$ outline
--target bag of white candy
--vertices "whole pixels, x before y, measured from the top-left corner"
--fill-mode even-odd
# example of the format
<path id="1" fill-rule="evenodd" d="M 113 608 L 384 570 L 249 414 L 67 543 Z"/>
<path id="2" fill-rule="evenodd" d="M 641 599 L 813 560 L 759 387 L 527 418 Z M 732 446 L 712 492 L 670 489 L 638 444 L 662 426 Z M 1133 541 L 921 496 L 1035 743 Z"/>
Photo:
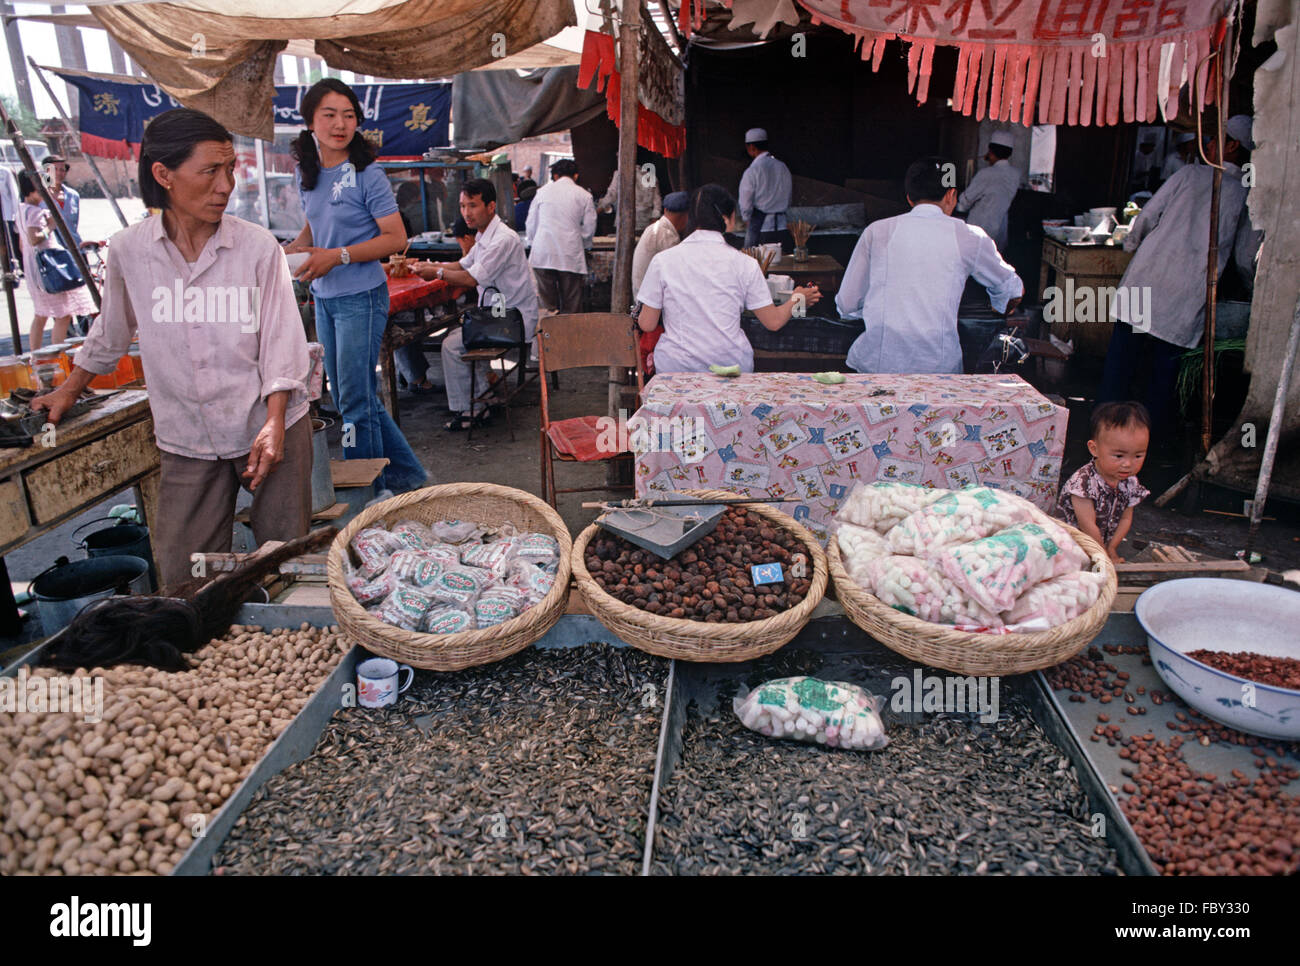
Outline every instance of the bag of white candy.
<path id="1" fill-rule="evenodd" d="M 757 687 L 747 695 L 733 699 L 733 709 L 746 727 L 770 737 L 792 739 L 854 750 L 875 750 L 889 744 L 879 713 L 885 700 L 870 694 L 858 686 L 842 682 L 825 682 L 815 678 L 801 676 L 770 681 Z"/>
<path id="2" fill-rule="evenodd" d="M 352 539 L 351 546 L 360 563 L 359 571 L 365 578 L 372 578 L 386 569 L 393 554 L 405 547 L 400 539 L 381 527 L 371 527 L 359 531 Z"/>
<path id="3" fill-rule="evenodd" d="M 1106 574 L 1079 570 L 1032 586 L 1017 599 L 1013 607 L 1001 615 L 1007 624 L 1032 624 L 1034 629 L 1046 629 L 1059 626 L 1083 614 L 1095 604 L 1106 581 Z"/>
<path id="4" fill-rule="evenodd" d="M 871 529 L 847 523 L 841 523 L 836 526 L 835 534 L 843 563 L 851 578 L 864 589 L 870 591 L 871 587 L 866 572 L 866 565 L 878 558 L 891 555 L 892 551 L 886 537 Z"/>
<path id="5" fill-rule="evenodd" d="M 934 562 L 911 556 L 895 555 L 869 561 L 864 568 L 864 575 L 872 593 L 885 604 L 919 619 L 939 624 L 949 624 L 972 628 L 999 628 L 1003 623 L 996 611 L 982 606 L 973 599 Z"/>
<path id="6" fill-rule="evenodd" d="M 1031 586 L 1045 580 L 1084 570 L 1089 559 L 1064 529 L 1044 517 L 1033 523 L 1020 523 L 985 538 L 945 549 L 932 558 L 952 582 L 976 603 L 990 611 L 999 612 L 1010 609 L 1021 594 Z"/>
<path id="7" fill-rule="evenodd" d="M 889 531 L 887 538 L 893 553 L 928 556 L 949 545 L 981 539 L 1015 524 L 1034 521 L 1036 512 L 1033 505 L 1011 493 L 1002 493 L 987 487 L 971 487 L 963 490 L 948 492 L 927 506 L 910 514 Z"/>
<path id="8" fill-rule="evenodd" d="M 945 496 L 949 491 L 905 483 L 878 482 L 867 484 L 859 482 L 851 491 L 835 515 L 835 521 L 873 529 L 883 535 L 907 516 Z"/>

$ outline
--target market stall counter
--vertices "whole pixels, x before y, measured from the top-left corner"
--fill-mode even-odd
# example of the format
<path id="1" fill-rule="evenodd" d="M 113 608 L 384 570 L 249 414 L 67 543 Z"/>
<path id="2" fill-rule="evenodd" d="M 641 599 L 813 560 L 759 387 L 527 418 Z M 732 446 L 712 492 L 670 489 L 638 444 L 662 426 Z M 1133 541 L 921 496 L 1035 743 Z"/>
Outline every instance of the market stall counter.
<path id="1" fill-rule="evenodd" d="M 403 277 L 388 277 L 389 321 L 381 344 L 380 363 L 382 375 L 380 386 L 382 400 L 395 421 L 400 425 L 396 369 L 393 356 L 395 350 L 413 344 L 422 344 L 427 338 L 443 336 L 459 322 L 456 304 L 467 289 L 452 286 L 440 279 L 426 280 L 414 274 Z M 400 312 L 415 312 L 415 324 L 409 327 L 395 323 L 394 318 Z"/>
<path id="2" fill-rule="evenodd" d="M 780 507 L 812 530 L 823 544 L 829 539 L 829 522 L 854 482 L 878 480 L 917 483 L 951 490 L 975 483 L 1007 489 L 1048 510 L 1056 496 L 1069 411 L 1047 400 L 1019 376 L 1010 375 L 848 375 L 841 385 L 824 385 L 805 373 L 752 373 L 729 379 L 707 373 L 660 374 L 651 381 L 636 416 L 644 421 L 649 448 L 635 459 L 637 496 L 666 495 L 682 489 L 713 488 L 789 500 Z"/>

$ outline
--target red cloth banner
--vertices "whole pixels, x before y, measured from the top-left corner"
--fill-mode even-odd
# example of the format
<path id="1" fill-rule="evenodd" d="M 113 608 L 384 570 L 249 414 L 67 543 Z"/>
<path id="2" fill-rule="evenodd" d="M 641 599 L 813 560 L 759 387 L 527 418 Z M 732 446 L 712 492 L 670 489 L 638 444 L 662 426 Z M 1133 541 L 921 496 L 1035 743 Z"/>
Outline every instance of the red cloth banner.
<path id="1" fill-rule="evenodd" d="M 617 126 L 620 122 L 621 108 L 621 84 L 616 62 L 615 41 L 612 36 L 595 31 L 586 31 L 577 84 L 580 89 L 589 89 L 595 79 L 597 91 L 605 91 L 607 107 L 607 115 Z M 638 103 L 637 132 L 638 144 L 665 157 L 679 157 L 685 149 L 685 126 L 672 124 L 657 113 Z"/>
<path id="2" fill-rule="evenodd" d="M 928 97 L 934 48 L 938 44 L 958 47 L 958 67 L 952 95 L 952 108 L 974 117 L 1029 124 L 1109 124 L 1159 121 L 1161 104 L 1170 120 L 1178 113 L 1180 88 L 1186 80 L 1198 102 L 1214 102 L 1210 56 L 1222 39 L 1229 0 L 891 0 L 797 0 L 811 15 L 813 25 L 830 24 L 854 36 L 863 57 L 878 69 L 888 40 L 897 39 L 908 45 L 908 87 L 922 104 Z"/>

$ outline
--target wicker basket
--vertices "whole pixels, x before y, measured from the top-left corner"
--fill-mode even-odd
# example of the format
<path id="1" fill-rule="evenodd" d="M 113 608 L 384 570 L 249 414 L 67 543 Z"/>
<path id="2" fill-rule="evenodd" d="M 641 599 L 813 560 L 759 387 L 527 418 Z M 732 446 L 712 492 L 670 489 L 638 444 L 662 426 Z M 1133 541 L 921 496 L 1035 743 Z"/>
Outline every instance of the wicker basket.
<path id="1" fill-rule="evenodd" d="M 326 566 L 332 607 L 340 628 L 368 649 L 380 655 L 424 669 L 451 671 L 498 661 L 520 651 L 541 638 L 565 612 L 569 593 L 571 540 L 567 528 L 556 511 L 535 496 L 517 489 L 485 483 L 459 483 L 434 486 L 400 495 L 362 511 L 333 541 Z M 553 588 L 542 600 L 515 618 L 491 627 L 440 635 L 408 631 L 381 621 L 364 610 L 345 583 L 344 562 L 351 540 L 361 529 L 378 524 L 390 526 L 404 520 L 416 520 L 428 524 L 449 518 L 497 525 L 508 521 L 522 531 L 547 533 L 559 541 L 560 561 Z"/>
<path id="2" fill-rule="evenodd" d="M 710 623 L 652 614 L 624 603 L 606 592 L 595 582 L 585 566 L 585 549 L 600 529 L 598 524 L 592 524 L 579 535 L 572 550 L 572 568 L 579 590 L 593 614 L 624 641 L 639 649 L 662 657 L 701 662 L 737 662 L 758 658 L 774 652 L 794 638 L 807 622 L 825 592 L 828 576 L 826 555 L 810 532 L 791 517 L 767 505 L 751 504 L 744 507 L 756 515 L 793 532 L 808 550 L 812 571 L 809 592 L 800 604 L 771 618 L 740 623 Z M 685 495 L 706 499 L 735 499 L 736 493 L 712 490 L 685 491 Z"/>
<path id="3" fill-rule="evenodd" d="M 1097 636 L 1106 621 L 1117 590 L 1117 575 L 1105 549 L 1082 532 L 1055 519 L 1053 523 L 1066 529 L 1092 561 L 1092 570 L 1104 572 L 1107 578 L 1097 601 L 1087 612 L 1055 628 L 1040 632 L 997 635 L 958 631 L 908 615 L 884 603 L 854 582 L 843 563 L 837 541 L 833 536 L 826 551 L 837 599 L 850 619 L 882 644 L 919 663 L 967 675 L 994 676 L 1024 673 L 1053 666 L 1071 658 Z"/>

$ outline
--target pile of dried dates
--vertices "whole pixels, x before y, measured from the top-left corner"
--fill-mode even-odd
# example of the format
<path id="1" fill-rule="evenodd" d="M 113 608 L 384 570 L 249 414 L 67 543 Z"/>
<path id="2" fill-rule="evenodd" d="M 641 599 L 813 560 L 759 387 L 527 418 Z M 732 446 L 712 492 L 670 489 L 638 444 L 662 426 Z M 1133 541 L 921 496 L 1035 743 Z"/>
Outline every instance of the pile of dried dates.
<path id="1" fill-rule="evenodd" d="M 712 623 L 736 623 L 770 618 L 801 603 L 811 587 L 812 562 L 806 548 L 793 534 L 742 508 L 728 508 L 713 532 L 667 561 L 618 537 L 602 532 L 587 545 L 585 560 L 587 569 L 599 586 L 620 601 L 653 614 Z M 785 581 L 753 586 L 750 565 L 781 563 Z M 794 576 L 791 570 L 799 570 L 803 576 Z"/>

